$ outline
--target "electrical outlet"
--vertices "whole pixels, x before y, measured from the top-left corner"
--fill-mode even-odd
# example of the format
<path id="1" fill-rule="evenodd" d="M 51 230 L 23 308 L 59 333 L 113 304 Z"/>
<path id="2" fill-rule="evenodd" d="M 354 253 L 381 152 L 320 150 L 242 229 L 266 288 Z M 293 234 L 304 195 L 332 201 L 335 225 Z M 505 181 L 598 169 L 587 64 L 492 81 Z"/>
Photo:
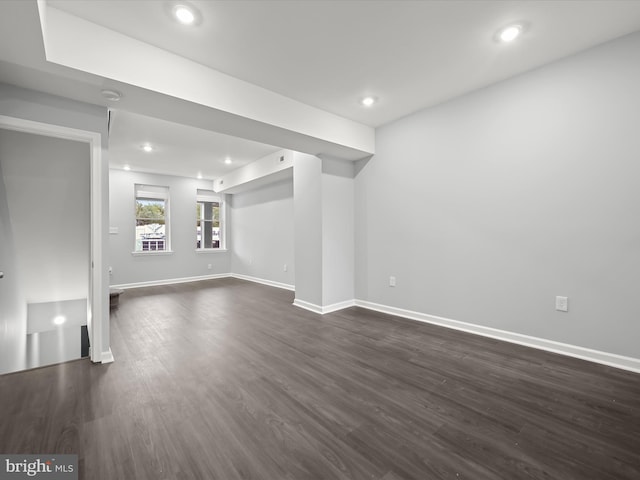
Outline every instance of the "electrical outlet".
<path id="1" fill-rule="evenodd" d="M 560 296 L 556 296 L 556 298 L 555 307 L 557 311 L 568 312 L 568 297 Z"/>
<path id="2" fill-rule="evenodd" d="M 109 266 L 109 267 L 108 271 L 111 276 L 113 273 L 113 267 Z"/>
<path id="3" fill-rule="evenodd" d="M 390 276 L 389 279 L 389 286 L 391 287 L 395 287 L 396 285 L 396 277 L 394 276 Z"/>

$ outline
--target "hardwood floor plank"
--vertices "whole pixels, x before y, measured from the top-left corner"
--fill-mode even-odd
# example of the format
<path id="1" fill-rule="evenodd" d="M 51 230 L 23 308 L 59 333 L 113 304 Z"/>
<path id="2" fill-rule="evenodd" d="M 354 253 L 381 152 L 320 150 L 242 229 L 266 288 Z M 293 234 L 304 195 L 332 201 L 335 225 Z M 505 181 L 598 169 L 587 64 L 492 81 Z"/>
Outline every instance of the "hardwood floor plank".
<path id="1" fill-rule="evenodd" d="M 112 314 L 112 348 L 116 361 L 109 365 L 93 365 L 86 359 L 0 377 L 0 453 L 78 453 L 80 478 L 89 480 L 138 479 L 290 480 L 315 479 L 626 480 L 640 479 L 640 375 L 499 341 L 353 307 L 322 316 L 292 306 L 293 292 L 231 278 L 127 290 Z"/>

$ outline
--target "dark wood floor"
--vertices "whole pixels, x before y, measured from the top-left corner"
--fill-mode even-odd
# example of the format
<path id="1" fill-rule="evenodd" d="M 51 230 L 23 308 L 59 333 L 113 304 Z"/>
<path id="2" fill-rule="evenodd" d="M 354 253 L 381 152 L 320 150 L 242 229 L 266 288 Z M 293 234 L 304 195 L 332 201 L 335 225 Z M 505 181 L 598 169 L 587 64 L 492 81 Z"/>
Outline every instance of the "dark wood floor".
<path id="1" fill-rule="evenodd" d="M 292 307 L 293 293 L 231 278 L 126 291 L 112 319 L 112 349 L 117 362 L 103 366 L 84 360 L 0 377 L 0 453 L 78 453 L 81 477 L 88 480 L 145 479 L 385 479 L 483 479 L 640 480 L 640 375 L 476 336 L 354 308 L 323 316 Z"/>

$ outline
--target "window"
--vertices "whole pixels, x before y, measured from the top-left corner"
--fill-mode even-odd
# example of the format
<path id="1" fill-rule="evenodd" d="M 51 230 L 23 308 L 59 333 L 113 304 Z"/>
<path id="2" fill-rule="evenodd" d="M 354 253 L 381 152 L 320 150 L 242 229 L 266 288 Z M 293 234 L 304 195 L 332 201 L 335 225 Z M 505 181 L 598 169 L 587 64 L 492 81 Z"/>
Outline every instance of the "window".
<path id="1" fill-rule="evenodd" d="M 136 199 L 135 210 L 135 219 L 136 223 L 135 234 L 135 252 L 143 252 L 166 251 L 170 251 L 169 238 L 169 217 L 168 213 L 169 195 L 169 191 L 168 187 L 153 186 L 145 185 L 135 185 L 135 195 Z"/>
<path id="2" fill-rule="evenodd" d="M 196 249 L 220 249 L 224 248 L 223 224 L 223 203 L 220 196 L 211 191 L 203 190 L 197 190 L 196 235 Z"/>

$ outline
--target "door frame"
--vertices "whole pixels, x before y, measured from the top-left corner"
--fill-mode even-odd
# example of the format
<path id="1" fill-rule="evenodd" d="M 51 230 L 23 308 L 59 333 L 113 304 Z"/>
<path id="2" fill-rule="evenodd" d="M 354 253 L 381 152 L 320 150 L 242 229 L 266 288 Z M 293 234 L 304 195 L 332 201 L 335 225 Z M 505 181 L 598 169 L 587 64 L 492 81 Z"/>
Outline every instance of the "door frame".
<path id="1" fill-rule="evenodd" d="M 94 132 L 18 118 L 0 115 L 0 128 L 4 129 L 45 136 L 88 143 L 90 148 L 90 247 L 88 307 L 88 315 L 87 320 L 90 342 L 90 358 L 92 362 L 108 363 L 114 360 L 109 346 L 105 347 L 102 342 L 104 325 L 108 325 L 108 318 L 104 318 L 108 303 L 108 288 L 103 279 L 105 271 L 104 263 L 105 255 L 103 241 L 103 214 L 102 209 L 103 183 L 101 134 Z"/>

